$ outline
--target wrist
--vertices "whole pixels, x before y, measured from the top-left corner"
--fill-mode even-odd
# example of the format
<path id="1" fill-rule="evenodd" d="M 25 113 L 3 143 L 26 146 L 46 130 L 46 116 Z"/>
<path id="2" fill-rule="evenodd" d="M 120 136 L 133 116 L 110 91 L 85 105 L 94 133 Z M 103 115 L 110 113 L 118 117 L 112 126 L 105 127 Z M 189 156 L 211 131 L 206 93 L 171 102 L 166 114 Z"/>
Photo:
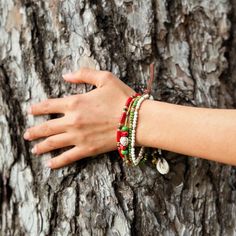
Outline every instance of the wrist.
<path id="1" fill-rule="evenodd" d="M 157 102 L 153 100 L 145 100 L 140 108 L 139 113 L 138 121 L 136 131 L 136 145 L 139 146 L 151 147 L 151 141 L 150 143 L 151 135 L 151 130 L 154 128 L 151 126 L 155 124 L 152 122 L 153 110 L 154 104 Z"/>

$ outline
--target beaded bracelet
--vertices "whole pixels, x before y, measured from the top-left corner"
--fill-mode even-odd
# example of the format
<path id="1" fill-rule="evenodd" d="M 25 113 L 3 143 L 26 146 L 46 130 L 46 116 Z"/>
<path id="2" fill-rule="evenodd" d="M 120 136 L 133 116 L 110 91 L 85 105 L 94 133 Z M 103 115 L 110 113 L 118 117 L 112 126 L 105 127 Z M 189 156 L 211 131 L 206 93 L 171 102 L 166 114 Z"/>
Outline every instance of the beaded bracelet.
<path id="1" fill-rule="evenodd" d="M 138 112 L 143 101 L 149 98 L 151 96 L 148 94 L 144 94 L 139 98 L 134 101 L 134 104 L 131 111 L 130 122 L 130 129 L 131 143 L 131 148 L 130 155 L 133 165 L 138 165 L 140 161 L 143 157 L 144 151 L 144 147 L 142 146 L 140 150 L 137 159 L 135 156 L 135 148 L 136 130 L 138 118 Z"/>
<path id="2" fill-rule="evenodd" d="M 132 164 L 130 157 L 131 149 L 131 139 L 130 132 L 131 128 L 129 120 L 130 116 L 132 116 L 131 111 L 131 110 L 133 106 L 136 102 L 135 101 L 141 97 L 140 93 L 138 96 L 133 99 L 130 103 L 127 113 L 126 119 L 125 122 L 125 126 L 128 127 L 128 137 L 127 135 L 128 141 L 128 146 L 126 155 L 124 161 L 128 164 Z"/>
<path id="3" fill-rule="evenodd" d="M 126 159 L 128 159 L 125 161 L 129 164 L 133 164 L 131 156 L 131 152 L 132 148 L 131 146 L 132 140 L 132 124 L 134 116 L 134 107 L 136 107 L 137 103 L 141 97 L 142 96 L 137 96 L 132 102 L 130 105 L 129 111 L 126 118 L 126 126 L 130 127 L 128 129 L 128 142 L 129 140 L 128 149 L 128 155 Z"/>
<path id="4" fill-rule="evenodd" d="M 133 146 L 134 148 L 135 144 L 135 139 L 134 134 L 136 131 L 134 129 L 134 117 L 135 107 L 136 109 L 137 104 L 141 98 L 141 97 L 137 98 L 136 98 L 133 103 L 130 110 L 131 110 L 130 112 L 130 116 L 128 117 L 129 123 L 128 121 L 129 125 L 129 139 L 130 143 L 129 148 L 129 159 L 132 164 L 135 165 L 133 158 L 134 154 L 135 154 Z"/>
<path id="5" fill-rule="evenodd" d="M 131 114 L 130 118 L 131 122 L 130 123 L 130 130 L 129 128 L 131 139 L 131 149 L 130 153 L 132 162 L 134 166 L 138 165 L 143 158 L 144 154 L 145 147 L 142 146 L 140 150 L 137 159 L 135 156 L 135 146 L 136 130 L 138 118 L 138 112 L 143 101 L 147 99 L 153 100 L 154 99 L 152 95 L 148 94 L 144 94 L 141 98 L 136 98 L 134 102 L 131 110 Z M 152 162 L 156 165 L 156 169 L 162 174 L 167 174 L 169 171 L 169 165 L 167 161 L 165 159 L 162 154 L 161 149 L 158 149 L 159 158 L 157 160 L 154 156 L 154 158 Z M 132 110 L 133 112 L 133 119 L 132 117 Z"/>
<path id="6" fill-rule="evenodd" d="M 139 164 L 141 160 L 147 160 L 144 157 L 144 153 L 145 147 L 141 146 L 137 159 L 135 153 L 135 146 L 136 130 L 138 118 L 138 113 L 141 105 L 144 100 L 149 99 L 153 100 L 153 97 L 148 93 L 141 95 L 137 93 L 127 99 L 127 100 L 121 116 L 119 125 L 117 131 L 117 145 L 119 153 L 121 157 L 127 164 L 131 164 L 135 166 Z M 162 174 L 167 174 L 169 171 L 169 165 L 162 155 L 161 150 L 162 149 L 158 149 L 159 158 L 153 157 L 152 163 L 156 165 L 156 169 Z"/>
<path id="7" fill-rule="evenodd" d="M 129 109 L 130 104 L 131 104 L 135 97 L 140 96 L 140 94 L 136 93 L 136 94 L 128 98 L 123 109 L 123 110 L 118 127 L 117 132 L 117 145 L 118 151 L 122 159 L 123 158 L 128 154 L 127 145 L 128 147 L 128 128 L 125 124 L 125 121 L 127 116 L 127 112 Z"/>

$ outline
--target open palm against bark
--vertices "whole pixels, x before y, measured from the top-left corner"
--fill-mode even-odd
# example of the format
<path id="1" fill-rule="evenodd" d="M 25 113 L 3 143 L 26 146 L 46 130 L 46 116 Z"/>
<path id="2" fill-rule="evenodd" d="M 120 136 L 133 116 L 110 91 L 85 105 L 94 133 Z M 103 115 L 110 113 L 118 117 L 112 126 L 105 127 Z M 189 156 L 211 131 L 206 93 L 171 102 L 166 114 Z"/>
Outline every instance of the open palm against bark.
<path id="1" fill-rule="evenodd" d="M 55 113 L 63 113 L 63 117 L 50 120 L 43 123 L 37 126 L 29 128 L 24 135 L 24 139 L 33 140 L 45 137 L 44 141 L 37 144 L 32 150 L 33 153 L 40 154 L 64 147 L 73 147 L 60 155 L 51 159 L 48 166 L 52 168 L 57 168 L 62 167 L 82 158 L 111 151 L 116 149 L 116 130 L 123 107 L 127 98 L 135 93 L 134 91 L 111 73 L 106 71 L 99 71 L 83 68 L 77 72 L 65 75 L 64 79 L 69 82 L 76 83 L 87 83 L 95 85 L 97 88 L 87 93 L 74 95 L 63 98 L 49 99 L 37 104 L 32 105 L 29 112 L 33 115 L 41 115 Z M 236 114 L 236 109 L 214 109 L 198 107 L 192 107 L 167 103 L 159 101 L 146 100 L 139 110 L 139 114 L 138 123 L 136 129 L 136 145 L 163 149 L 191 156 L 199 157 L 224 163 L 236 165 L 236 128 L 235 124 Z"/>
<path id="2" fill-rule="evenodd" d="M 57 113 L 65 114 L 62 117 L 49 120 L 39 125 L 27 129 L 24 135 L 24 138 L 31 141 L 41 138 L 46 138 L 32 148 L 32 153 L 37 154 L 42 154 L 60 148 L 72 146 L 70 149 L 55 157 L 48 161 L 48 166 L 52 168 L 60 168 L 83 158 L 111 151 L 116 149 L 116 130 L 123 105 L 128 97 L 136 92 L 125 84 L 108 71 L 100 71 L 84 68 L 76 72 L 62 76 L 67 81 L 73 83 L 88 83 L 96 86 L 97 88 L 87 93 L 73 95 L 63 98 L 58 98 L 48 99 L 33 105 L 29 108 L 28 113 L 34 115 L 43 115 Z"/>

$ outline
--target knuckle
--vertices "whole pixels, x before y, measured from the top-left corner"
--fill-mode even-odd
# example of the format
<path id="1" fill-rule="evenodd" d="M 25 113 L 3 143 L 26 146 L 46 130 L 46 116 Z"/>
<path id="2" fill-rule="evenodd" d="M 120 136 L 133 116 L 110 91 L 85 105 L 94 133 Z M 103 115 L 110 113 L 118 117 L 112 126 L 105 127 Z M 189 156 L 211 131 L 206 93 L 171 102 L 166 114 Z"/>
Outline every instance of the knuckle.
<path id="1" fill-rule="evenodd" d="M 50 160 L 51 164 L 53 169 L 57 169 L 62 167 L 63 165 L 64 167 L 63 159 L 60 158 L 64 155 L 61 154 L 61 155 L 55 157 Z"/>
<path id="2" fill-rule="evenodd" d="M 62 155 L 63 160 L 64 158 L 65 164 L 69 163 L 73 161 L 73 157 L 71 155 L 63 154 Z"/>
<path id="3" fill-rule="evenodd" d="M 103 75 L 105 79 L 110 80 L 114 79 L 113 78 L 113 74 L 109 71 L 104 71 L 103 73 L 105 74 Z"/>
<path id="4" fill-rule="evenodd" d="M 92 155 L 97 153 L 98 151 L 98 147 L 94 145 L 91 145 L 88 149 L 89 154 L 91 154 Z"/>
<path id="5" fill-rule="evenodd" d="M 91 135 L 90 133 L 83 130 L 81 130 L 77 136 L 78 140 L 81 145 L 84 144 L 82 145 L 88 146 L 85 144 L 92 142 L 90 141 L 91 139 Z"/>
<path id="6" fill-rule="evenodd" d="M 48 113 L 50 106 L 50 101 L 51 100 L 48 99 L 44 100 L 41 104 L 41 106 L 44 112 L 47 113 Z"/>
<path id="7" fill-rule="evenodd" d="M 53 131 L 51 126 L 47 123 L 44 123 L 42 126 L 42 130 L 44 135 L 47 136 L 51 134 L 52 134 Z"/>
<path id="8" fill-rule="evenodd" d="M 71 119 L 71 126 L 78 128 L 80 128 L 82 125 L 82 118 L 83 120 L 81 113 L 77 112 L 76 112 Z"/>
<path id="9" fill-rule="evenodd" d="M 68 110 L 73 110 L 77 107 L 79 99 L 76 97 L 71 98 L 67 103 L 67 106 Z"/>
<path id="10" fill-rule="evenodd" d="M 64 153 L 62 153 L 59 157 L 58 155 L 57 166 L 63 167 L 61 166 L 65 166 L 73 162 L 74 161 L 72 156 L 68 155 Z"/>
<path id="11" fill-rule="evenodd" d="M 52 138 L 47 138 L 45 141 L 46 145 L 50 148 L 55 149 L 57 146 L 57 142 Z"/>
<path id="12" fill-rule="evenodd" d="M 81 133 L 78 137 L 79 143 L 82 144 L 86 143 L 87 137 L 87 135 L 83 133 Z"/>

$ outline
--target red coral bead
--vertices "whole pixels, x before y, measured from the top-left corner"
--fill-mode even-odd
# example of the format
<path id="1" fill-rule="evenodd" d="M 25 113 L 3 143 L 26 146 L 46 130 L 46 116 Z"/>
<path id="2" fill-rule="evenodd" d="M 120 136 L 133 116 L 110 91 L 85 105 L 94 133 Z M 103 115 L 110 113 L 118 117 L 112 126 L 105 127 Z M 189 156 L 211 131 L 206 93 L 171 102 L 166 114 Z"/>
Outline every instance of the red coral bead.
<path id="1" fill-rule="evenodd" d="M 120 120 L 120 122 L 122 125 L 125 121 L 126 117 L 126 113 L 124 111 L 124 114 L 123 112 Z"/>
<path id="2" fill-rule="evenodd" d="M 120 149 L 118 149 L 119 154 L 122 159 L 124 158 L 124 155 L 122 154 Z"/>
<path id="3" fill-rule="evenodd" d="M 123 131 L 122 133 L 121 131 L 121 137 L 127 137 L 128 136 L 128 132 L 127 131 Z"/>
<path id="4" fill-rule="evenodd" d="M 125 106 L 127 106 L 128 107 L 133 98 L 131 97 L 129 97 L 126 102 Z"/>
<path id="5" fill-rule="evenodd" d="M 121 137 L 121 131 L 119 130 L 117 130 L 117 134 L 116 141 L 119 142 Z"/>

